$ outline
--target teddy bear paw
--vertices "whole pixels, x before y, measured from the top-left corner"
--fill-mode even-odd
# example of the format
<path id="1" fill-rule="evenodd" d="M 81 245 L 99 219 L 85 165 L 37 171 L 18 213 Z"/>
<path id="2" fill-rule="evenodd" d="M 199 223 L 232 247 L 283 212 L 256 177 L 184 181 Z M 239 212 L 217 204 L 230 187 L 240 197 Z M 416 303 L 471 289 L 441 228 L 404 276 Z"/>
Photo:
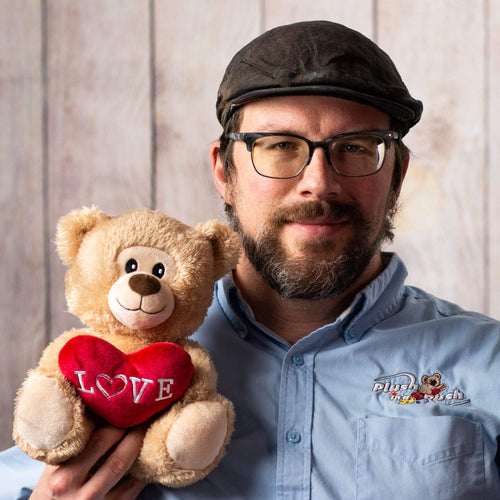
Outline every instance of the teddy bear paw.
<path id="1" fill-rule="evenodd" d="M 63 443 L 73 425 L 73 408 L 71 402 L 61 388 L 57 379 L 38 375 L 33 375 L 27 379 L 17 404 L 15 424 L 15 431 L 21 439 L 35 450 L 51 450 Z"/>
<path id="2" fill-rule="evenodd" d="M 210 401 L 203 401 L 190 404 L 183 409 L 174 422 L 168 434 L 166 442 L 168 453 L 181 469 L 202 470 L 213 462 L 222 449 L 228 433 L 228 420 L 227 411 L 224 405 L 218 402 Z"/>

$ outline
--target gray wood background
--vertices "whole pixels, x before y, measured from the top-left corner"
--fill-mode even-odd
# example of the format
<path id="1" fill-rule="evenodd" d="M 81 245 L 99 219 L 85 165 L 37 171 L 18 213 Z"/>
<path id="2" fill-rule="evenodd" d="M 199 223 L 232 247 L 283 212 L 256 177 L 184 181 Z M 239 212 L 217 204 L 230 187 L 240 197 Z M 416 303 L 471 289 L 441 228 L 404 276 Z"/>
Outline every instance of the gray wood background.
<path id="1" fill-rule="evenodd" d="M 27 369 L 36 363 L 46 342 L 78 322 L 65 311 L 63 282 L 64 270 L 54 251 L 53 240 L 57 218 L 74 208 L 95 203 L 112 215 L 138 207 L 155 207 L 190 224 L 213 217 L 222 218 L 221 204 L 212 186 L 208 154 L 209 143 L 221 132 L 214 114 L 216 91 L 224 69 L 234 52 L 256 35 L 273 26 L 300 20 L 325 18 L 347 24 L 377 41 L 394 59 L 413 94 L 425 102 L 423 121 L 409 134 L 407 142 L 414 153 L 402 196 L 402 206 L 394 248 L 408 262 L 409 282 L 469 308 L 500 318 L 500 126 L 500 94 L 497 90 L 500 71 L 500 1 L 485 0 L 195 0 L 0 0 L 0 262 L 0 337 L 0 448 L 10 446 L 13 399 Z"/>

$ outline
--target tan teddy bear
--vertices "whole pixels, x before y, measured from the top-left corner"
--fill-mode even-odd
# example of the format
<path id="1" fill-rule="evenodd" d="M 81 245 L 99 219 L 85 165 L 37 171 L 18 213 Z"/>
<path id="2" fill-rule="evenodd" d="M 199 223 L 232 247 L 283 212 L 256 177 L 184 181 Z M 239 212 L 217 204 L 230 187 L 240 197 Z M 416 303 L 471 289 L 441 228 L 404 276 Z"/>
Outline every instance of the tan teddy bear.
<path id="1" fill-rule="evenodd" d="M 19 392 L 15 410 L 14 437 L 19 447 L 32 457 L 54 465 L 80 453 L 91 432 L 102 418 L 119 427 L 147 426 L 143 448 L 131 472 L 134 476 L 174 487 L 188 485 L 206 476 L 218 463 L 232 432 L 234 417 L 232 404 L 216 392 L 217 374 L 207 351 L 187 337 L 201 325 L 212 300 L 214 282 L 235 267 L 240 250 L 238 238 L 226 225 L 213 221 L 200 224 L 194 228 L 158 212 L 140 209 L 113 218 L 94 208 L 73 211 L 60 220 L 57 230 L 56 244 L 60 257 L 69 268 L 66 277 L 66 294 L 69 310 L 80 318 L 88 327 L 65 332 L 46 348 L 37 367 L 30 372 Z"/>

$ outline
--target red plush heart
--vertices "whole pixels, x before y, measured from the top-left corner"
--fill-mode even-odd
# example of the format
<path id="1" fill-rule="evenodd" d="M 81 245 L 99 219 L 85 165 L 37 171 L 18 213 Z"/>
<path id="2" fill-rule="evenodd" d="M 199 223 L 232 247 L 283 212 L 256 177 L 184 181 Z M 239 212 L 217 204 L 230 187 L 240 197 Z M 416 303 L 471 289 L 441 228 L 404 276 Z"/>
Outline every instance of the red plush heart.
<path id="1" fill-rule="evenodd" d="M 130 354 L 124 353 L 105 340 L 90 335 L 82 335 L 73 338 L 64 345 L 59 354 L 59 366 L 65 377 L 71 382 L 86 405 L 113 425 L 124 428 L 133 426 L 143 422 L 158 412 L 166 408 L 181 397 L 191 382 L 194 369 L 190 356 L 182 347 L 174 343 L 164 342 L 152 344 L 141 350 Z"/>

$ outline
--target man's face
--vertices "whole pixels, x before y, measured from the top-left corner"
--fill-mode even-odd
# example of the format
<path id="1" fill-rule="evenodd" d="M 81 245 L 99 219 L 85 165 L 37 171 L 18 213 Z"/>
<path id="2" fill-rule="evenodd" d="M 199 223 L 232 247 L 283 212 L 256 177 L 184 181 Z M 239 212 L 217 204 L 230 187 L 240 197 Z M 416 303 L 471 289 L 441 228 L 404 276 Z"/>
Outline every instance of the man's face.
<path id="1" fill-rule="evenodd" d="M 230 181 L 222 181 L 215 166 L 216 185 L 230 208 L 230 221 L 241 236 L 247 258 L 271 287 L 284 297 L 317 300 L 341 294 L 354 285 L 379 255 L 380 244 L 387 235 L 387 227 L 397 196 L 391 186 L 394 163 L 394 145 L 388 150 L 383 168 L 375 175 L 358 178 L 342 177 L 328 164 L 323 150 L 319 147 L 315 150 L 310 163 L 298 177 L 290 179 L 273 179 L 260 176 L 253 168 L 250 154 L 243 142 L 234 142 L 232 162 L 236 171 Z M 266 132 L 299 134 L 313 141 L 322 141 L 341 133 L 357 131 L 386 130 L 390 128 L 389 116 L 373 107 L 341 99 L 322 96 L 285 96 L 263 99 L 244 105 L 240 132 Z"/>

